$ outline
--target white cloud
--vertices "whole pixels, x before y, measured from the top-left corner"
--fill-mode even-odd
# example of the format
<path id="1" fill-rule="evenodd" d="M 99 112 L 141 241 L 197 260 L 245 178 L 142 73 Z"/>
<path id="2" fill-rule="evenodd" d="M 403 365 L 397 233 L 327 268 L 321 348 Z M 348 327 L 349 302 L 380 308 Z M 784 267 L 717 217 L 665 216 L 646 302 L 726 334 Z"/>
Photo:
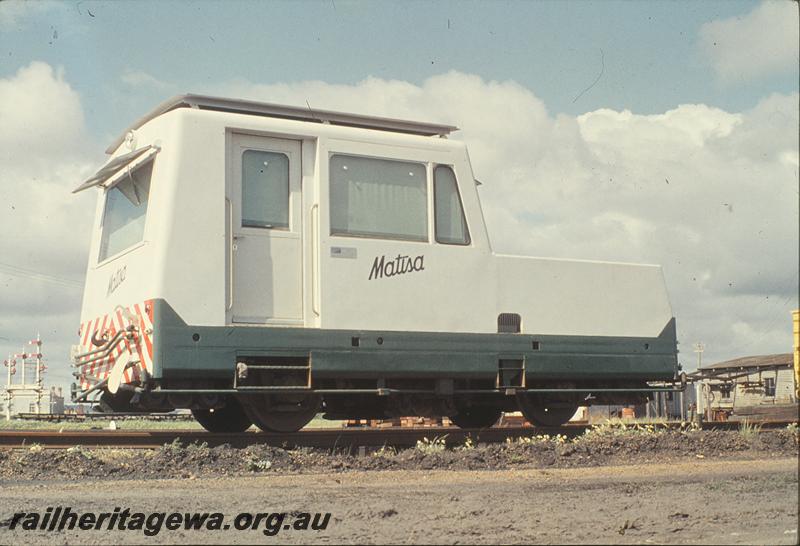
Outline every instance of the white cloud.
<path id="1" fill-rule="evenodd" d="M 586 113 L 578 118 L 584 139 L 596 146 L 602 146 L 632 150 L 641 147 L 642 141 L 652 144 L 657 142 L 665 145 L 661 149 L 669 150 L 677 146 L 685 149 L 700 148 L 711 138 L 728 136 L 741 121 L 741 114 L 730 114 L 724 111 L 704 105 L 687 104 L 658 115 L 636 115 L 627 110 L 620 112 L 604 109 Z M 656 149 L 649 151 L 660 151 Z"/>
<path id="2" fill-rule="evenodd" d="M 800 39 L 798 27 L 798 7 L 796 2 L 785 0 L 765 0 L 747 15 L 712 21 L 703 25 L 700 30 L 700 48 L 711 64 L 720 81 L 749 80 L 777 73 L 797 70 L 799 60 L 798 51 L 798 43 Z"/>
<path id="3" fill-rule="evenodd" d="M 122 82 L 131 87 L 148 87 L 156 89 L 164 89 L 172 87 L 172 85 L 166 82 L 160 80 L 145 71 L 140 70 L 126 69 L 123 73 L 121 77 Z"/>
<path id="4" fill-rule="evenodd" d="M 0 131 L 0 160 L 19 163 L 24 156 L 26 164 L 32 160 L 49 162 L 53 154 L 62 157 L 73 154 L 84 146 L 85 130 L 79 95 L 65 80 L 62 68 L 55 70 L 44 62 L 34 61 L 29 65 L 19 69 L 15 75 L 7 79 L 0 79 L 0 117 L 3 121 Z"/>
<path id="5" fill-rule="evenodd" d="M 87 236 L 92 219 L 93 195 L 74 196 L 70 193 L 103 159 L 99 148 L 92 145 L 84 124 L 84 116 L 79 94 L 66 82 L 63 71 L 41 62 L 33 62 L 8 78 L 0 80 L 0 202 L 0 296 L 0 349 L 1 353 L 19 352 L 18 344 L 41 332 L 46 344 L 46 352 L 52 361 L 48 374 L 64 385 L 71 380 L 66 361 L 79 319 L 81 284 L 86 265 Z"/>

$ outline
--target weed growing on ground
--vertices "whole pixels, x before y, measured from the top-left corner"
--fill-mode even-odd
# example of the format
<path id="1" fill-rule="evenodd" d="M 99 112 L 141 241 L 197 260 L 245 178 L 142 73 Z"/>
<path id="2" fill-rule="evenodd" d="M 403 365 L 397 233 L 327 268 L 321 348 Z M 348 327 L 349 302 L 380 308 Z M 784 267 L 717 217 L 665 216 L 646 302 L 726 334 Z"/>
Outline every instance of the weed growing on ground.
<path id="1" fill-rule="evenodd" d="M 27 447 L 27 450 L 21 450 L 18 457 L 16 459 L 16 463 L 23 466 L 33 463 L 35 466 L 37 460 L 41 458 L 40 456 L 44 456 L 45 448 L 41 444 L 33 443 Z"/>
<path id="2" fill-rule="evenodd" d="M 263 472 L 268 470 L 272 467 L 272 463 L 270 460 L 259 458 L 255 456 L 251 455 L 246 460 L 245 466 L 248 471 L 259 472 Z"/>
<path id="3" fill-rule="evenodd" d="M 798 427 L 798 423 L 791 423 L 786 426 L 786 431 L 794 441 L 795 446 L 800 446 L 800 430 Z"/>
<path id="4" fill-rule="evenodd" d="M 291 459 L 294 465 L 302 466 L 312 464 L 320 457 L 319 452 L 313 448 L 305 446 L 296 446 L 291 449 L 284 448 L 285 452 Z M 332 456 L 338 455 L 335 449 L 328 452 Z M 252 457 L 257 457 L 257 453 L 252 453 Z"/>
<path id="5" fill-rule="evenodd" d="M 740 425 L 739 429 L 739 433 L 744 439 L 751 440 L 757 437 L 761 430 L 761 426 L 750 423 L 745 419 Z"/>
<path id="6" fill-rule="evenodd" d="M 387 445 L 383 445 L 381 448 L 375 451 L 371 454 L 373 457 L 380 458 L 390 458 L 396 456 L 397 452 L 396 448 Z"/>
<path id="7" fill-rule="evenodd" d="M 199 458 L 205 458 L 210 454 L 210 450 L 208 446 L 207 442 L 197 443 L 196 442 L 186 446 L 185 450 L 188 456 L 195 456 Z"/>
<path id="8" fill-rule="evenodd" d="M 639 425 L 666 425 L 668 421 L 666 417 L 641 417 L 633 419 L 612 417 L 612 418 L 605 419 L 604 424 L 614 426 L 618 426 L 623 424 L 628 426 Z"/>
<path id="9" fill-rule="evenodd" d="M 421 440 L 418 440 L 414 449 L 419 452 L 428 455 L 444 452 L 446 446 L 445 441 L 446 435 L 442 436 L 438 436 L 428 440 L 427 436 Z"/>
<path id="10" fill-rule="evenodd" d="M 516 444 L 521 445 L 545 444 L 550 441 L 550 436 L 546 434 L 533 436 L 514 438 L 507 438 L 505 443 L 509 446 L 512 446 Z"/>
<path id="11" fill-rule="evenodd" d="M 160 451 L 161 451 L 169 455 L 177 455 L 181 453 L 184 448 L 180 438 L 175 438 L 171 443 L 165 444 L 160 447 Z"/>
<path id="12" fill-rule="evenodd" d="M 127 462 L 139 456 L 134 450 L 123 448 L 102 448 L 100 449 L 95 449 L 90 452 L 92 456 L 103 462 L 115 464 L 119 464 L 124 467 L 127 466 Z M 145 454 L 145 457 L 152 457 L 152 452 L 148 450 Z"/>
<path id="13" fill-rule="evenodd" d="M 628 436 L 632 435 L 653 436 L 664 434 L 669 430 L 667 425 L 662 423 L 634 424 L 630 425 L 623 422 L 617 422 L 607 421 L 598 425 L 594 425 L 585 431 L 585 434 L 572 440 L 576 443 L 585 440 L 604 437 L 615 436 Z"/>
<path id="14" fill-rule="evenodd" d="M 92 459 L 94 458 L 92 454 L 81 446 L 77 445 L 71 447 L 66 450 L 66 453 L 70 455 L 77 455 L 87 459 Z"/>
<path id="15" fill-rule="evenodd" d="M 471 437 L 467 436 L 463 444 L 455 449 L 459 451 L 469 451 L 474 449 L 475 445 Z"/>
<path id="16" fill-rule="evenodd" d="M 506 438 L 506 444 L 510 446 L 515 444 L 522 445 L 530 445 L 554 443 L 557 444 L 563 444 L 567 442 L 567 436 L 560 434 L 553 436 L 546 434 L 542 434 L 534 436 L 520 437 L 515 439 L 511 438 Z"/>
<path id="17" fill-rule="evenodd" d="M 702 430 L 701 424 L 695 421 L 689 422 L 684 421 L 680 423 L 679 431 L 682 435 L 688 432 L 697 432 Z"/>

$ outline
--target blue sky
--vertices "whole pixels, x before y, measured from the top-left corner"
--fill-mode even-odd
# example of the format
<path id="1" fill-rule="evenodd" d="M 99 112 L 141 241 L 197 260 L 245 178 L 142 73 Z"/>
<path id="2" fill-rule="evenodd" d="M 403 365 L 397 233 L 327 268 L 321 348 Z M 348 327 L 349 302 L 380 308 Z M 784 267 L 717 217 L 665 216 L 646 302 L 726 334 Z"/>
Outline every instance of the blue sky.
<path id="1" fill-rule="evenodd" d="M 645 114 L 662 112 L 683 103 L 703 103 L 734 112 L 753 107 L 767 92 L 796 89 L 797 70 L 732 85 L 713 82 L 710 65 L 698 47 L 698 29 L 709 21 L 745 15 L 758 4 L 750 1 L 659 2 L 521 1 L 447 2 L 396 2 L 330 0 L 291 2 L 93 2 L 84 0 L 44 9 L 30 9 L 3 28 L 0 37 L 0 76 L 9 75 L 33 59 L 64 67 L 69 80 L 85 99 L 88 123 L 93 132 L 108 138 L 165 96 L 176 92 L 204 92 L 218 82 L 239 79 L 266 84 L 310 80 L 351 85 L 370 76 L 420 83 L 428 77 L 451 70 L 479 75 L 488 80 L 514 80 L 537 94 L 552 113 L 578 114 L 603 107 Z M 143 71 L 164 84 L 131 97 L 119 79 L 128 71 Z M 108 97 L 121 95 L 119 102 L 109 102 Z"/>
<path id="2" fill-rule="evenodd" d="M 65 2 L 0 0 L 0 234 L 0 355 L 18 351 L 21 342 L 43 333 L 54 380 L 65 386 L 70 380 L 66 360 L 77 330 L 94 195 L 68 193 L 102 164 L 106 147 L 126 126 L 170 96 L 189 91 L 413 119 L 450 122 L 461 127 L 478 179 L 490 237 L 497 251 L 532 255 L 662 264 L 677 322 L 683 363 L 693 365 L 692 343 L 705 342 L 707 362 L 754 354 L 788 352 L 791 348 L 790 310 L 798 307 L 798 8 L 796 2 L 517 1 L 443 2 L 325 0 L 292 2 Z"/>

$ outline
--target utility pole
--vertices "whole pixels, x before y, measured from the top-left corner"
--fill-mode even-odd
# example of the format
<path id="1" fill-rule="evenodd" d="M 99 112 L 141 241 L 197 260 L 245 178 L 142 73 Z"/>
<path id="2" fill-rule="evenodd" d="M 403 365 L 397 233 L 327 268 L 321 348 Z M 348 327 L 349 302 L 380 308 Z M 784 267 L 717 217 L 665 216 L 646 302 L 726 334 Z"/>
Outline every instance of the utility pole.
<path id="1" fill-rule="evenodd" d="M 704 351 L 704 345 L 702 342 L 698 342 L 693 345 L 694 351 L 698 356 L 698 362 L 697 366 L 699 370 L 700 369 L 702 365 L 702 355 Z"/>
<path id="2" fill-rule="evenodd" d="M 7 383 L 5 395 L 5 415 L 6 421 L 10 421 L 13 399 L 13 393 L 11 388 L 12 382 L 12 377 L 16 372 L 16 362 L 9 353 L 8 359 L 3 362 L 7 369 Z"/>
<path id="3" fill-rule="evenodd" d="M 31 340 L 28 344 L 34 346 L 36 352 L 28 356 L 35 357 L 36 361 L 35 376 L 35 385 L 34 389 L 35 397 L 35 414 L 41 414 L 41 404 L 44 390 L 43 387 L 43 373 L 46 368 L 43 363 L 41 349 L 42 343 L 40 333 L 37 332 L 37 336 L 35 340 Z"/>
<path id="4" fill-rule="evenodd" d="M 21 353 L 14 355 L 16 359 L 18 357 L 22 359 L 20 363 L 21 367 L 21 383 L 23 386 L 26 385 L 26 365 L 27 355 L 25 352 L 25 347 L 23 346 Z"/>
<path id="5" fill-rule="evenodd" d="M 702 399 L 704 410 L 706 420 L 711 420 L 711 411 L 710 402 L 708 396 L 708 389 L 702 388 L 697 391 L 698 396 L 696 397 L 699 405 L 701 398 L 700 393 L 703 393 Z M 702 355 L 706 346 L 702 342 L 698 342 L 693 345 L 694 351 L 697 354 L 698 360 L 697 366 L 698 370 L 702 367 Z M 700 408 L 698 408 L 698 413 L 700 413 Z M 701 381 L 701 385 L 705 384 Z"/>

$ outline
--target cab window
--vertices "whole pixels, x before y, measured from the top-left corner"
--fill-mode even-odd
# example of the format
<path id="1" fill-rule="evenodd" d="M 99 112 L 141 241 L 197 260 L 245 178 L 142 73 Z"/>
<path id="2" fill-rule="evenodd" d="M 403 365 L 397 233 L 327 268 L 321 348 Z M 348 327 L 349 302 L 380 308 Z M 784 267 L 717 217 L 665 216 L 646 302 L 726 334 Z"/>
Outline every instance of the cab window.
<path id="1" fill-rule="evenodd" d="M 285 154 L 258 150 L 248 150 L 243 153 L 242 160 L 242 227 L 248 227 L 285 229 L 289 227 L 289 158 Z"/>
<path id="2" fill-rule="evenodd" d="M 456 177 L 451 167 L 440 165 L 434 169 L 435 236 L 437 242 L 447 244 L 467 245 L 471 242 L 458 189 Z"/>
<path id="3" fill-rule="evenodd" d="M 331 235 L 339 235 L 417 241 L 427 241 L 427 183 L 426 166 L 421 163 L 335 154 L 330 158 L 330 213 Z"/>
<path id="4" fill-rule="evenodd" d="M 116 183 L 106 191 L 106 199 L 103 217 L 102 235 L 99 256 L 100 262 L 134 245 L 143 239 L 153 165 L 154 161 L 150 160 L 125 175 Z"/>

